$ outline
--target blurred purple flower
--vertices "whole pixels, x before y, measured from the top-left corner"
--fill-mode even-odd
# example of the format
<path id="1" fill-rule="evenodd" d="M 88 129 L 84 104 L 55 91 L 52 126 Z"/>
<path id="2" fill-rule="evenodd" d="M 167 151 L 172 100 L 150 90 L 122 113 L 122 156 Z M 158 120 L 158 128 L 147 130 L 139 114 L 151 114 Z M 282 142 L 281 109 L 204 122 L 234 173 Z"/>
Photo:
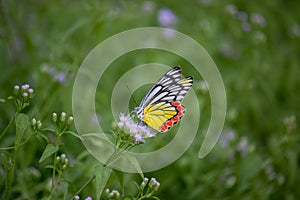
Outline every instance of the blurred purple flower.
<path id="1" fill-rule="evenodd" d="M 247 22 L 243 22 L 242 25 L 242 29 L 244 32 L 248 32 L 251 31 L 251 25 Z"/>
<path id="2" fill-rule="evenodd" d="M 165 8 L 161 9 L 160 8 L 158 15 L 158 21 L 161 26 L 170 27 L 176 24 L 178 20 L 177 19 L 176 15 L 169 9 Z"/>
<path id="3" fill-rule="evenodd" d="M 151 1 L 145 1 L 142 6 L 142 9 L 145 14 L 149 14 L 153 12 L 151 11 L 153 11 L 155 7 L 155 3 Z"/>
<path id="4" fill-rule="evenodd" d="M 221 134 L 219 141 L 220 144 L 223 148 L 228 147 L 230 142 L 234 140 L 235 136 L 235 134 L 233 130 L 231 129 L 230 129 L 226 131 Z"/>
<path id="5" fill-rule="evenodd" d="M 277 180 L 278 184 L 282 185 L 284 183 L 285 179 L 285 177 L 281 174 L 277 174 L 274 170 L 272 166 L 273 165 L 267 165 L 264 170 L 264 171 L 267 176 L 269 181 Z"/>
<path id="6" fill-rule="evenodd" d="M 46 73 L 50 75 L 51 75 L 55 74 L 56 70 L 53 66 L 51 66 L 46 63 L 45 63 L 41 65 L 40 68 L 41 72 Z"/>
<path id="7" fill-rule="evenodd" d="M 239 143 L 237 145 L 236 150 L 241 153 L 242 156 L 246 156 L 249 150 L 249 146 L 248 139 L 246 136 L 242 136 L 244 137 L 241 137 Z"/>
<path id="8" fill-rule="evenodd" d="M 225 9 L 227 13 L 228 13 L 233 16 L 237 14 L 238 12 L 238 10 L 236 6 L 232 4 L 228 4 L 230 5 L 226 5 Z"/>
<path id="9" fill-rule="evenodd" d="M 18 35 L 14 37 L 13 40 L 13 47 L 18 51 L 22 51 L 22 50 L 24 47 L 24 42 L 21 37 L 19 37 Z"/>
<path id="10" fill-rule="evenodd" d="M 73 198 L 76 200 L 79 200 L 80 198 L 81 197 L 77 195 Z"/>
<path id="11" fill-rule="evenodd" d="M 238 19 L 245 22 L 246 21 L 248 20 L 248 14 L 246 12 L 242 11 L 238 12 L 236 15 L 237 19 Z"/>
<path id="12" fill-rule="evenodd" d="M 235 58 L 236 54 L 234 49 L 232 45 L 228 43 L 221 43 L 220 48 L 222 49 L 220 49 L 223 56 L 227 58 Z"/>
<path id="13" fill-rule="evenodd" d="M 59 83 L 64 83 L 66 80 L 66 76 L 64 72 L 59 72 L 57 75 L 57 79 Z"/>
<path id="14" fill-rule="evenodd" d="M 257 13 L 255 13 L 251 14 L 251 18 L 250 16 L 252 22 L 260 26 L 261 27 L 265 27 L 266 23 L 265 19 L 262 15 Z"/>
<path id="15" fill-rule="evenodd" d="M 57 81 L 62 84 L 63 83 L 65 83 L 67 79 L 67 75 L 68 73 L 61 71 L 59 71 L 54 67 L 47 64 L 42 64 L 41 67 L 41 71 L 44 73 L 48 74 L 52 77 L 54 77 L 54 80 Z"/>

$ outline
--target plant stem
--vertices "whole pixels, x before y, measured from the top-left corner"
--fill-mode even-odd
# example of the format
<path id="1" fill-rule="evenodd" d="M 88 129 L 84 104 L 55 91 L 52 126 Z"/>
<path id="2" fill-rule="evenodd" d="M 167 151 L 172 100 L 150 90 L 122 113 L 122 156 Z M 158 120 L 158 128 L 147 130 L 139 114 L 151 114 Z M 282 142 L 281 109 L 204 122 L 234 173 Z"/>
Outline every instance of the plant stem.
<path id="1" fill-rule="evenodd" d="M 75 196 L 75 195 L 79 194 L 91 181 L 96 177 L 95 175 L 93 176 L 80 188 L 75 194 L 71 200 L 73 200 Z"/>
<path id="2" fill-rule="evenodd" d="M 55 183 L 55 177 L 57 162 L 57 158 L 56 160 L 57 154 L 57 150 L 54 154 L 53 166 L 52 179 L 51 188 L 51 192 L 48 199 L 50 199 L 48 200 L 52 199 L 53 194 L 56 188 L 57 183 L 58 185 L 58 180 L 56 184 Z M 57 136 L 55 143 L 55 146 L 58 147 L 58 144 L 60 136 L 58 133 Z"/>
<path id="3" fill-rule="evenodd" d="M 0 150 L 8 150 L 16 148 L 14 147 L 2 147 L 4 148 L 0 148 Z"/>
<path id="4" fill-rule="evenodd" d="M 18 113 L 15 113 L 14 117 L 11 119 L 9 123 L 5 129 L 1 134 L 0 137 L 0 141 L 1 139 L 6 133 L 11 126 L 15 120 L 16 116 Z"/>
<path id="5" fill-rule="evenodd" d="M 8 170 L 6 178 L 6 184 L 4 194 L 4 198 L 3 198 L 4 200 L 9 199 L 11 187 L 13 182 L 14 176 L 14 172 L 16 159 L 16 155 L 15 154 L 16 150 L 15 148 L 14 154 L 12 156 L 11 164 L 11 168 L 9 169 Z"/>

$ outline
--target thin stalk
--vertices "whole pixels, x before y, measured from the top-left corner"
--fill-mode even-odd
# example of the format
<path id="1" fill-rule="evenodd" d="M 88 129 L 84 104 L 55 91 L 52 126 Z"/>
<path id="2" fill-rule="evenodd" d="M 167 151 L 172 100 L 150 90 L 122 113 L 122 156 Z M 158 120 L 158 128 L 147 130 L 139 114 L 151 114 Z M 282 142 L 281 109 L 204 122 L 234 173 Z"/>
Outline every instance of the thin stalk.
<path id="1" fill-rule="evenodd" d="M 56 160 L 57 154 L 57 150 L 54 154 L 53 168 L 52 175 L 51 190 L 51 192 L 49 198 L 48 198 L 49 200 L 52 199 L 53 194 L 56 188 L 55 179 L 56 168 L 57 162 L 57 158 Z M 55 145 L 57 148 L 59 140 L 60 136 L 59 133 L 58 135 L 55 142 Z"/>
<path id="2" fill-rule="evenodd" d="M 75 195 L 79 194 L 91 181 L 96 177 L 95 175 L 89 179 L 81 188 L 77 191 L 71 200 L 73 200 L 75 196 Z"/>
<path id="3" fill-rule="evenodd" d="M 0 137 L 0 141 L 2 138 L 6 133 L 13 123 L 14 123 L 16 116 L 18 113 L 16 113 L 13 118 L 12 118 L 7 126 L 1 134 Z"/>

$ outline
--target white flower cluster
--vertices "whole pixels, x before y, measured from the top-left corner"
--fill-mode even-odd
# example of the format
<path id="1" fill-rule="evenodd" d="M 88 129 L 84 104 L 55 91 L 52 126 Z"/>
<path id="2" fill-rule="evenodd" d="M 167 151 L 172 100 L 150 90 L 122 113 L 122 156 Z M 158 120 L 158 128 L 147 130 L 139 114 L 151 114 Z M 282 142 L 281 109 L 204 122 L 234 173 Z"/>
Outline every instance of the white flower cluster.
<path id="1" fill-rule="evenodd" d="M 148 138 L 154 137 L 155 135 L 150 128 L 143 124 L 134 122 L 130 115 L 125 115 L 124 113 L 120 113 L 120 117 L 119 115 L 120 120 L 117 125 L 120 129 L 132 136 L 134 137 L 134 140 L 135 144 L 144 143 L 145 143 L 145 139 Z"/>

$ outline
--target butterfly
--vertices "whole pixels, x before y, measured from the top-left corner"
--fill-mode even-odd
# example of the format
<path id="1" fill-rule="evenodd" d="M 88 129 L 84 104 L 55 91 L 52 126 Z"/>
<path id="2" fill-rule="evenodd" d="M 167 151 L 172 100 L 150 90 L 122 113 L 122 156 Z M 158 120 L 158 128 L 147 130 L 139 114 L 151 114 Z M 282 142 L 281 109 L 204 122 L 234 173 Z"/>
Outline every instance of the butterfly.
<path id="1" fill-rule="evenodd" d="M 181 78 L 181 70 L 180 66 L 176 66 L 170 70 L 156 82 L 143 98 L 139 106 L 135 110 L 137 117 L 149 126 L 157 131 L 164 132 L 168 130 L 174 126 L 184 115 L 185 111 L 185 107 L 181 103 L 181 102 L 189 90 L 192 86 L 193 82 L 193 77 L 189 76 L 185 78 Z"/>

